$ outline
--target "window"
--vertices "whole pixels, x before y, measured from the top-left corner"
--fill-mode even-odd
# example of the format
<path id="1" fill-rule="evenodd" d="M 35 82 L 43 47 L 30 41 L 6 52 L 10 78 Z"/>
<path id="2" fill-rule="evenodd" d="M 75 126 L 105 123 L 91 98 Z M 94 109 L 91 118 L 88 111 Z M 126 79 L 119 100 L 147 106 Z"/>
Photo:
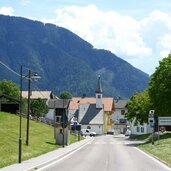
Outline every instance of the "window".
<path id="1" fill-rule="evenodd" d="M 56 116 L 55 122 L 58 123 L 62 122 L 61 121 L 61 116 Z"/>
<path id="2" fill-rule="evenodd" d="M 63 129 L 60 129 L 60 134 L 62 134 L 63 133 Z"/>
<path id="3" fill-rule="evenodd" d="M 91 127 L 89 126 L 87 126 L 87 129 L 91 129 Z"/>
<path id="4" fill-rule="evenodd" d="M 122 124 L 126 124 L 126 121 L 128 120 L 124 119 L 120 119 L 120 123 Z"/>
<path id="5" fill-rule="evenodd" d="M 144 133 L 144 127 L 141 127 L 141 132 Z"/>
<path id="6" fill-rule="evenodd" d="M 124 115 L 125 114 L 125 110 L 121 110 L 121 115 Z"/>
<path id="7" fill-rule="evenodd" d="M 101 95 L 97 95 L 97 98 L 100 99 L 101 97 Z"/>
<path id="8" fill-rule="evenodd" d="M 137 126 L 136 130 L 138 131 L 136 132 L 140 132 L 140 127 Z"/>

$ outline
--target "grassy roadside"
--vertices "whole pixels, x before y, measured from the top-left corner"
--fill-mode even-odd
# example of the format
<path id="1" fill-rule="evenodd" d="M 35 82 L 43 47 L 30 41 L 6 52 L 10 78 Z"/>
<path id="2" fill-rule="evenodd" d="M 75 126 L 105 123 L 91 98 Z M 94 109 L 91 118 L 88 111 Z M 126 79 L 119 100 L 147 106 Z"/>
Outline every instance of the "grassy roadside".
<path id="1" fill-rule="evenodd" d="M 145 134 L 141 135 L 135 135 L 131 136 L 133 135 L 130 136 L 130 140 L 138 141 L 142 141 L 140 140 L 144 141 L 148 141 L 150 139 L 150 135 L 152 134 Z"/>
<path id="2" fill-rule="evenodd" d="M 29 147 L 25 145 L 26 129 L 26 120 L 24 117 L 22 120 L 22 161 L 25 160 L 38 156 L 41 154 L 60 148 L 61 146 L 55 144 L 54 133 L 54 128 L 50 126 L 40 123 L 38 123 L 34 121 L 30 121 Z M 6 113 L 0 112 L 0 168 L 7 166 L 11 164 L 19 162 L 18 161 L 18 150 L 19 130 L 19 117 L 15 115 Z M 70 139 L 70 143 L 73 143 L 77 141 L 77 137 L 76 139 L 75 136 L 71 135 Z"/>
<path id="3" fill-rule="evenodd" d="M 144 144 L 139 145 L 138 147 L 142 150 L 156 157 L 165 162 L 171 166 L 171 132 L 168 132 L 160 136 L 160 139 L 158 143 L 157 139 L 157 137 L 153 146 L 151 143 L 151 135 L 147 134 L 149 135 L 144 135 L 143 137 L 143 135 L 139 137 L 136 137 L 137 140 L 144 140 L 148 141 Z"/>

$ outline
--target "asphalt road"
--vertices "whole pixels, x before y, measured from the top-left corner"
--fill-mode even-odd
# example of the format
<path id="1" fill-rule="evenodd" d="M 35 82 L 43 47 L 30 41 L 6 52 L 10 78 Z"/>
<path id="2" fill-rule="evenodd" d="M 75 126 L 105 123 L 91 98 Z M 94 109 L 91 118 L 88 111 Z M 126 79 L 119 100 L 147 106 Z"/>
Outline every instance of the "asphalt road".
<path id="1" fill-rule="evenodd" d="M 171 170 L 168 167 L 161 163 L 157 160 L 149 156 L 137 149 L 133 143 L 125 139 L 125 137 L 108 135 L 107 136 L 95 137 L 94 140 L 87 145 L 73 153 L 68 155 L 49 166 L 47 166 L 41 169 L 41 170 L 46 171 L 167 171 Z"/>

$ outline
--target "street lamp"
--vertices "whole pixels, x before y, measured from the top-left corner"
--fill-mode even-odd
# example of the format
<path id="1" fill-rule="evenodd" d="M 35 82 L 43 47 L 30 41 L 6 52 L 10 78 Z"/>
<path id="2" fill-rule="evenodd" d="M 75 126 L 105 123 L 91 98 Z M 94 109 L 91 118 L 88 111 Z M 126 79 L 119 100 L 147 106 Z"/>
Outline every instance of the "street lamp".
<path id="1" fill-rule="evenodd" d="M 40 77 L 40 76 L 37 75 L 37 73 L 33 73 L 35 74 L 32 76 L 32 72 L 33 71 L 29 70 L 28 81 L 28 105 L 27 118 L 27 122 L 26 137 L 26 144 L 28 147 L 29 143 L 29 124 L 30 110 L 30 103 L 31 89 L 31 82 L 32 80 L 36 81 L 41 78 Z"/>
<path id="2" fill-rule="evenodd" d="M 35 75 L 31 77 L 31 70 L 29 70 L 29 75 L 27 76 L 23 76 L 23 68 L 21 64 L 20 71 L 20 102 L 19 107 L 20 105 L 19 112 L 20 119 L 19 128 L 19 147 L 18 162 L 21 163 L 22 159 L 22 81 L 24 78 L 28 79 L 28 108 L 27 123 L 27 137 L 29 137 L 28 134 L 29 136 L 29 123 L 30 107 L 30 97 L 31 87 L 30 89 L 31 81 L 32 79 L 37 80 L 40 78 L 37 74 L 33 74 Z M 26 139 L 26 143 L 28 146 L 28 138 Z"/>

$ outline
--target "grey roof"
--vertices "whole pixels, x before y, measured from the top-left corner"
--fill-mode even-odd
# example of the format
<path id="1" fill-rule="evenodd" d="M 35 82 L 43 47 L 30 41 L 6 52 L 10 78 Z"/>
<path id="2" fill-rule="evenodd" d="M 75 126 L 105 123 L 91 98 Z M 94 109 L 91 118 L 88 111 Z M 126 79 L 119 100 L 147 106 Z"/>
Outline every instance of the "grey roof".
<path id="1" fill-rule="evenodd" d="M 96 109 L 96 105 L 94 104 L 89 104 L 89 106 L 87 111 L 83 116 L 80 112 L 79 115 L 80 124 L 103 124 L 103 114 L 102 109 Z"/>
<path id="2" fill-rule="evenodd" d="M 96 92 L 97 93 L 102 93 L 101 80 L 100 75 L 99 75 L 97 83 Z"/>
<path id="3" fill-rule="evenodd" d="M 128 100 L 115 100 L 115 109 L 122 109 L 126 108 L 126 103 L 127 105 Z"/>
<path id="4" fill-rule="evenodd" d="M 51 99 L 49 100 L 48 101 L 48 107 L 52 109 L 57 108 L 62 108 L 60 109 L 64 108 L 67 109 L 70 101 L 69 99 Z"/>

